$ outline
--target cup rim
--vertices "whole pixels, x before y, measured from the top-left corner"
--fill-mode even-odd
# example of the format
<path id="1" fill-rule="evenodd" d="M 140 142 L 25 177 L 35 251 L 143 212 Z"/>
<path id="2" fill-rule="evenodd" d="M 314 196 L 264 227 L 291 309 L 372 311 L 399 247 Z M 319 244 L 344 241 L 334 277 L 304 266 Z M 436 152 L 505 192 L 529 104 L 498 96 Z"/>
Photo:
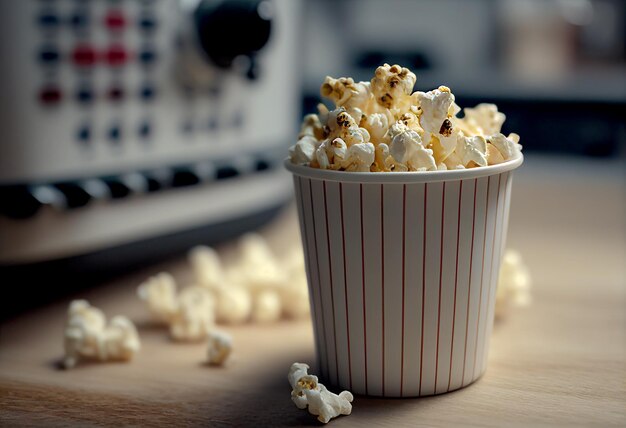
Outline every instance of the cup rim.
<path id="1" fill-rule="evenodd" d="M 523 163 L 524 157 L 521 152 L 517 157 L 499 164 L 482 167 L 455 170 L 429 171 L 387 172 L 351 172 L 331 170 L 324 170 L 302 165 L 293 164 L 289 158 L 285 159 L 284 164 L 285 168 L 293 174 L 302 177 L 335 182 L 364 183 L 424 183 L 462 180 L 480 178 L 499 174 L 516 169 Z"/>

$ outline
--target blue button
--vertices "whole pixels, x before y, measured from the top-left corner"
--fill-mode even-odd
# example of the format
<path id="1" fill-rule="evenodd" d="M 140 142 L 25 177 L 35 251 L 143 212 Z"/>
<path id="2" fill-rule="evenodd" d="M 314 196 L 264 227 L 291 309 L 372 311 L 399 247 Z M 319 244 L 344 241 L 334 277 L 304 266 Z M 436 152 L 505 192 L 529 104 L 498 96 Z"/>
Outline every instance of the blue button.
<path id="1" fill-rule="evenodd" d="M 82 125 L 78 130 L 77 135 L 77 139 L 81 142 L 88 142 L 91 138 L 91 130 L 89 126 L 87 125 Z"/>
<path id="2" fill-rule="evenodd" d="M 154 17 L 147 15 L 146 15 L 139 18 L 138 24 L 140 28 L 147 31 L 155 29 L 157 25 L 157 21 Z"/>
<path id="3" fill-rule="evenodd" d="M 52 47 L 45 47 L 40 50 L 39 54 L 39 58 L 41 62 L 48 63 L 55 63 L 59 61 L 60 59 L 60 54 L 59 52 L 56 48 Z"/>
<path id="4" fill-rule="evenodd" d="M 82 11 L 78 11 L 71 15 L 70 20 L 70 24 L 76 29 L 82 29 L 87 27 L 89 23 L 89 18 L 87 14 Z"/>
<path id="5" fill-rule="evenodd" d="M 109 130 L 108 135 L 109 139 L 113 142 L 117 142 L 121 139 L 122 133 L 120 127 L 116 125 L 113 125 Z"/>
<path id="6" fill-rule="evenodd" d="M 146 101 L 152 100 L 156 95 L 156 91 L 155 87 L 149 84 L 146 84 L 141 87 L 140 94 L 139 94 L 142 99 Z"/>
<path id="7" fill-rule="evenodd" d="M 38 19 L 39 24 L 43 27 L 50 28 L 57 27 L 59 23 L 59 18 L 58 16 L 54 14 L 49 12 L 45 12 L 40 15 Z"/>
<path id="8" fill-rule="evenodd" d="M 157 56 L 156 52 L 153 49 L 149 48 L 144 48 L 139 54 L 139 59 L 142 63 L 146 64 L 150 64 L 154 62 L 156 60 Z"/>
<path id="9" fill-rule="evenodd" d="M 151 125 L 149 121 L 144 121 L 139 127 L 139 136 L 144 139 L 149 138 L 152 132 L 152 128 Z"/>
<path id="10" fill-rule="evenodd" d="M 77 90 L 76 95 L 76 99 L 81 103 L 89 103 L 93 100 L 94 96 L 93 92 L 90 88 L 86 87 L 82 87 Z"/>

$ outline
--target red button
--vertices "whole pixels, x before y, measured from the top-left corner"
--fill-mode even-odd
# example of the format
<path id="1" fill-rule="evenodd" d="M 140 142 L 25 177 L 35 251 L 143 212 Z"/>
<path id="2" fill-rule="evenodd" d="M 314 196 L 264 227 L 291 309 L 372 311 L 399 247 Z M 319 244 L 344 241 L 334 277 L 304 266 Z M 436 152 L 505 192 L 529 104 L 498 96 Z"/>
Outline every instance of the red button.
<path id="1" fill-rule="evenodd" d="M 54 86 L 49 86 L 42 88 L 39 95 L 40 101 L 45 104 L 55 104 L 61 101 L 62 97 L 62 92 L 58 87 Z"/>
<path id="2" fill-rule="evenodd" d="M 74 49 L 72 56 L 74 63 L 80 66 L 92 66 L 96 61 L 96 52 L 91 46 L 83 44 L 84 45 L 77 45 Z"/>
<path id="3" fill-rule="evenodd" d="M 113 45 L 108 48 L 105 55 L 107 63 L 112 66 L 121 66 L 127 61 L 128 57 L 128 53 L 125 48 L 121 45 Z"/>
<path id="4" fill-rule="evenodd" d="M 120 30 L 124 28 L 126 24 L 126 19 L 124 15 L 121 11 L 117 10 L 110 10 L 107 14 L 105 18 L 105 24 L 109 29 L 114 30 Z"/>

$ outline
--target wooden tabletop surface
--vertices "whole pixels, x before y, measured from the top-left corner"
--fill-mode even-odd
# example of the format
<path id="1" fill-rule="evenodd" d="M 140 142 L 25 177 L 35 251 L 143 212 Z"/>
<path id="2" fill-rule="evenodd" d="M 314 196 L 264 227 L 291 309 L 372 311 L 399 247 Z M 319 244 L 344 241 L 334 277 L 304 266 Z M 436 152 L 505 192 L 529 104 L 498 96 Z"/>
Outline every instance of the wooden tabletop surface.
<path id="1" fill-rule="evenodd" d="M 331 421 L 334 426 L 626 426 L 626 210 L 624 177 L 620 165 L 569 160 L 561 161 L 530 158 L 515 177 L 508 244 L 522 253 L 534 279 L 532 306 L 512 309 L 494 328 L 487 373 L 475 384 L 456 392 L 422 399 L 378 399 L 356 396 L 352 415 Z M 228 367 L 212 368 L 202 364 L 206 347 L 201 344 L 177 344 L 170 342 L 165 331 L 151 326 L 141 302 L 135 297 L 135 286 L 148 275 L 167 269 L 183 282 L 190 278 L 183 255 L 178 259 L 146 268 L 80 295 L 105 311 L 106 315 L 125 314 L 138 324 L 143 349 L 131 363 L 83 364 L 71 371 L 58 370 L 57 364 L 62 354 L 62 333 L 68 299 L 2 324 L 0 334 L 0 426 L 63 425 L 312 426 L 320 425 L 314 417 L 292 405 L 286 374 L 291 363 L 296 361 L 314 363 L 312 332 L 309 321 L 227 327 L 235 341 L 235 355 Z M 279 253 L 287 236 L 298 236 L 294 211 L 292 207 L 264 231 Z"/>

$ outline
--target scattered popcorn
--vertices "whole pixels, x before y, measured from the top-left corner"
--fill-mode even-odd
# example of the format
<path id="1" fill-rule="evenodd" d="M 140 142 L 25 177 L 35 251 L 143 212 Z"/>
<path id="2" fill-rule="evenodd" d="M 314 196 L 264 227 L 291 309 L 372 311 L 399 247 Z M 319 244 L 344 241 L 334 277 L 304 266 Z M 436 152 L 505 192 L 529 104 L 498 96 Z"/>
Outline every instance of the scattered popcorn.
<path id="1" fill-rule="evenodd" d="M 351 78 L 334 78 L 327 76 L 320 89 L 321 95 L 333 101 L 336 107 L 330 111 L 325 106 L 318 106 L 319 115 L 306 115 L 297 143 L 289 150 L 291 163 L 323 169 L 363 172 L 385 172 L 428 171 L 471 168 L 498 164 L 514 158 L 520 153 L 519 136 L 511 134 L 507 138 L 499 132 L 506 117 L 492 104 L 480 104 L 474 108 L 464 108 L 465 117 L 457 118 L 460 110 L 450 89 L 445 86 L 426 92 L 412 92 L 417 77 L 407 69 L 396 65 L 385 64 L 377 68 L 371 82 L 356 82 Z"/>
<path id="2" fill-rule="evenodd" d="M 85 300 L 75 300 L 70 303 L 64 335 L 65 356 L 62 363 L 65 368 L 72 368 L 82 359 L 95 359 L 101 361 L 107 361 L 111 360 L 126 361 L 130 360 L 140 350 L 140 343 L 137 331 L 133 323 L 124 316 L 114 316 L 107 327 L 104 315 L 101 310 L 92 306 Z"/>
<path id="3" fill-rule="evenodd" d="M 198 285 L 205 287 L 212 290 L 217 290 L 224 286 L 224 274 L 219 256 L 215 250 L 206 246 L 198 246 L 190 250 L 188 258 Z"/>
<path id="4" fill-rule="evenodd" d="M 278 292 L 271 290 L 264 290 L 256 295 L 252 311 L 252 321 L 260 323 L 264 323 L 275 322 L 281 318 L 282 308 L 281 300 Z"/>
<path id="5" fill-rule="evenodd" d="M 496 318 L 501 318 L 504 314 L 510 305 L 519 306 L 526 306 L 530 304 L 531 300 L 531 295 L 530 290 L 532 282 L 528 269 L 524 263 L 520 253 L 514 250 L 509 249 L 505 251 L 500 269 L 496 294 L 495 314 Z"/>
<path id="6" fill-rule="evenodd" d="M 174 279 L 169 273 L 163 272 L 149 278 L 138 287 L 137 292 L 139 297 L 143 300 L 147 302 L 149 310 L 156 321 L 166 324 L 169 324 L 179 309 L 176 294 L 176 284 Z"/>
<path id="7" fill-rule="evenodd" d="M 177 295 L 176 290 L 177 286 L 173 277 L 168 273 L 160 273 L 139 285 L 137 293 L 140 298 L 147 302 L 149 310 L 156 320 L 169 326 L 172 338 L 179 341 L 196 341 L 203 340 L 213 327 L 215 318 L 215 300 L 208 288 L 197 286 L 190 286 L 184 289 Z"/>
<path id="8" fill-rule="evenodd" d="M 310 313 L 309 294 L 307 281 L 305 272 L 303 267 L 299 276 L 294 276 L 290 286 L 284 287 L 281 290 L 280 296 L 282 309 L 285 316 L 291 319 L 305 319 L 309 317 Z"/>
<path id="9" fill-rule="evenodd" d="M 304 254 L 299 244 L 281 258 L 274 255 L 264 238 L 257 234 L 248 233 L 239 240 L 239 252 L 236 262 L 230 265 L 224 265 L 216 251 L 209 247 L 199 246 L 189 250 L 188 259 L 197 285 L 188 286 L 177 294 L 177 284 L 169 273 L 161 273 L 145 280 L 137 289 L 138 296 L 146 302 L 150 312 L 156 321 L 169 326 L 172 338 L 179 341 L 197 341 L 205 339 L 214 329 L 214 324 L 241 324 L 249 321 L 263 323 L 275 322 L 282 318 L 297 319 L 307 318 L 310 314 L 307 282 L 304 264 Z M 359 145 L 352 151 L 359 151 Z"/>
<path id="10" fill-rule="evenodd" d="M 248 321 L 250 317 L 252 309 L 252 297 L 250 292 L 242 286 L 232 284 L 220 291 L 217 296 L 216 317 L 218 323 L 225 324 L 239 324 Z"/>
<path id="11" fill-rule="evenodd" d="M 294 403 L 300 409 L 305 409 L 308 405 L 308 409 L 311 414 L 318 416 L 318 420 L 323 423 L 328 423 L 331 419 L 341 415 L 351 415 L 353 396 L 349 391 L 343 391 L 338 395 L 331 392 L 322 384 L 318 382 L 318 377 L 308 374 L 309 365 L 302 363 L 293 363 L 290 369 L 287 377 L 292 389 L 291 398 Z"/>
<path id="12" fill-rule="evenodd" d="M 341 391 L 338 395 L 331 392 L 322 384 L 319 384 L 319 390 L 306 390 L 304 391 L 308 404 L 309 412 L 314 415 L 318 415 L 318 420 L 323 423 L 328 423 L 331 419 L 341 415 L 351 415 L 353 396 L 349 391 Z"/>
<path id="13" fill-rule="evenodd" d="M 220 331 L 213 331 L 208 335 L 207 360 L 208 365 L 214 365 L 221 366 L 226 362 L 232 352 L 232 337 L 227 333 Z"/>
<path id="14" fill-rule="evenodd" d="M 204 340 L 214 327 L 215 317 L 215 302 L 213 297 L 207 289 L 199 286 L 192 286 L 184 289 L 178 296 L 178 310 L 170 322 L 170 332 L 173 339 L 180 341 L 199 341 Z"/>

